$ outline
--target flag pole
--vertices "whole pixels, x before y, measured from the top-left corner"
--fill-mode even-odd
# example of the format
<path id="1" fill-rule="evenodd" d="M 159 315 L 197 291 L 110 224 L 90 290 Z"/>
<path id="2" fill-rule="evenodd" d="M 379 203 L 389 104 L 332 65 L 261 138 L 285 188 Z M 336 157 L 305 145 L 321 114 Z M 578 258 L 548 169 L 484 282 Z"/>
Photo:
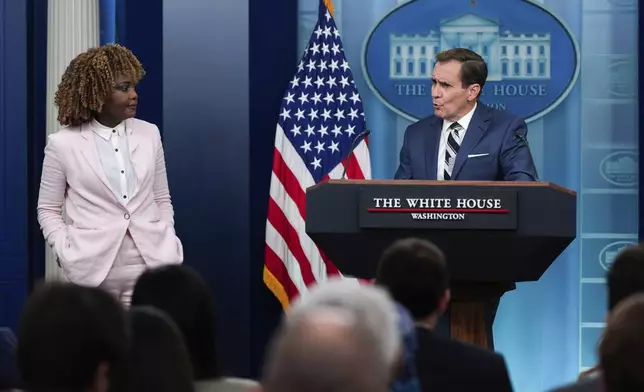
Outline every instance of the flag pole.
<path id="1" fill-rule="evenodd" d="M 325 5 L 329 11 L 332 17 L 334 16 L 334 7 L 332 1 L 333 0 L 323 0 L 323 1 Z"/>

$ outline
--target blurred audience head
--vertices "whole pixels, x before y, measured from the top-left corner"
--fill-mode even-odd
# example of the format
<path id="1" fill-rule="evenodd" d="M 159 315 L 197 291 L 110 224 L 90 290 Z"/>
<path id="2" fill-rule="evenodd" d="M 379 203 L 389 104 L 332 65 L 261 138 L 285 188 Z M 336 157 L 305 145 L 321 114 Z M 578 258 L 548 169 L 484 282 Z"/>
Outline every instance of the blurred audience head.
<path id="1" fill-rule="evenodd" d="M 131 345 L 131 363 L 130 392 L 193 392 L 194 384 L 190 360 L 180 332 L 174 322 L 160 310 L 147 306 L 130 308 L 129 321 Z"/>
<path id="2" fill-rule="evenodd" d="M 123 391 L 125 386 L 128 360 L 128 343 L 124 312 L 121 306 L 112 296 L 100 289 L 78 286 L 68 283 L 54 283 L 39 286 L 30 297 L 23 312 L 18 332 L 17 360 L 22 374 L 25 390 L 32 392 L 88 392 Z"/>
<path id="3" fill-rule="evenodd" d="M 220 376 L 216 342 L 216 319 L 213 298 L 209 288 L 200 276 L 192 269 L 183 265 L 171 265 L 153 269 L 149 269 L 140 276 L 134 288 L 132 299 L 132 306 L 150 305 L 164 311 L 176 324 L 181 332 L 191 360 L 195 380 L 213 379 Z"/>
<path id="4" fill-rule="evenodd" d="M 409 310 L 415 320 L 420 321 L 430 320 L 434 324 L 439 316 L 446 310 L 450 300 L 449 275 L 444 254 L 437 246 L 427 240 L 415 238 L 409 238 L 396 241 L 384 251 L 379 263 L 376 276 L 376 283 L 386 288 L 395 300 Z"/>
<path id="5" fill-rule="evenodd" d="M 609 315 L 605 332 L 600 342 L 599 351 L 600 363 L 602 370 L 602 375 L 607 392 L 619 392 L 644 391 L 644 294 L 639 293 L 620 301 Z"/>
<path id="6" fill-rule="evenodd" d="M 263 382 L 264 389 L 269 392 L 315 392 L 319 391 L 386 392 L 391 381 L 394 363 L 400 351 L 400 337 L 397 330 L 396 308 L 385 292 L 373 287 L 360 287 L 355 282 L 341 281 L 330 281 L 318 285 L 296 302 L 284 320 L 273 341 L 267 358 Z"/>
<path id="7" fill-rule="evenodd" d="M 352 280 L 337 278 L 330 279 L 314 287 L 299 297 L 293 304 L 289 312 L 290 316 L 294 317 L 302 313 L 314 312 L 319 308 L 325 308 L 329 307 L 340 308 L 355 314 L 376 337 L 379 342 L 381 355 L 384 360 L 390 364 L 394 363 L 400 353 L 401 347 L 401 340 L 398 325 L 398 313 L 395 303 L 385 289 L 372 285 L 361 285 Z"/>
<path id="8" fill-rule="evenodd" d="M 611 311 L 619 302 L 633 294 L 638 293 L 644 293 L 644 246 L 639 245 L 635 246 L 630 246 L 623 249 L 616 256 L 607 274 L 609 311 Z"/>

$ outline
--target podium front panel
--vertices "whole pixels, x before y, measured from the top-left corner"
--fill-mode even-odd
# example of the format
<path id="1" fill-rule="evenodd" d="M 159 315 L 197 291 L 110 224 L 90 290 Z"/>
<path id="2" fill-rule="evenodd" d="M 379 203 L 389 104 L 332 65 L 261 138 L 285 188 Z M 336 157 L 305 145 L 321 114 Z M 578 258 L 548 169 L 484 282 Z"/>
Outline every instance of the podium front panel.
<path id="1" fill-rule="evenodd" d="M 360 228 L 434 229 L 469 230 L 517 230 L 517 191 L 512 189 L 489 189 L 478 187 L 460 187 L 404 186 L 392 187 L 364 187 L 359 190 L 358 221 Z"/>

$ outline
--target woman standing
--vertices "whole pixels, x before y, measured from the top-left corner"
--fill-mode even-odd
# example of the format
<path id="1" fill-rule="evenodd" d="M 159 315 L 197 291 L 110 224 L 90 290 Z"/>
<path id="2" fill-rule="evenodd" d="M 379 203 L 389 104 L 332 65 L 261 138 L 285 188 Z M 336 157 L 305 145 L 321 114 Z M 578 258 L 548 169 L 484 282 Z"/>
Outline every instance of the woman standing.
<path id="1" fill-rule="evenodd" d="M 146 268 L 169 264 L 180 264 L 183 260 L 183 247 L 174 230 L 174 214 L 168 186 L 163 148 L 158 126 L 135 118 L 138 96 L 134 89 L 145 73 L 138 59 L 127 48 L 111 44 L 92 49 L 78 55 L 67 67 L 55 96 L 55 103 L 59 110 L 58 119 L 63 128 L 49 137 L 45 152 L 38 204 L 38 219 L 46 241 L 55 251 L 59 265 L 63 269 L 68 280 L 76 284 L 103 287 L 128 306 L 135 281 Z M 62 210 L 64 205 L 67 221 L 63 221 Z"/>

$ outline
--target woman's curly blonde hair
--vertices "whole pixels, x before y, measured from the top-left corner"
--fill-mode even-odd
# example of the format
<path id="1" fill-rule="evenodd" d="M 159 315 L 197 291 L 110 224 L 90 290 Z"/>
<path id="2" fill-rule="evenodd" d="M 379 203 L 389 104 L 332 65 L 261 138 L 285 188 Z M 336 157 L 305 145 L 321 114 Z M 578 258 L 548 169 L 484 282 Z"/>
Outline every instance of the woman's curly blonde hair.
<path id="1" fill-rule="evenodd" d="M 92 48 L 73 59 L 63 74 L 62 79 L 55 94 L 54 102 L 58 109 L 58 122 L 64 126 L 76 126 L 90 121 L 96 113 L 100 113 L 105 101 L 112 93 L 116 83 L 117 76 L 129 76 L 137 84 L 146 73 L 140 62 L 130 50 L 118 44 L 108 44 L 96 48 Z"/>

